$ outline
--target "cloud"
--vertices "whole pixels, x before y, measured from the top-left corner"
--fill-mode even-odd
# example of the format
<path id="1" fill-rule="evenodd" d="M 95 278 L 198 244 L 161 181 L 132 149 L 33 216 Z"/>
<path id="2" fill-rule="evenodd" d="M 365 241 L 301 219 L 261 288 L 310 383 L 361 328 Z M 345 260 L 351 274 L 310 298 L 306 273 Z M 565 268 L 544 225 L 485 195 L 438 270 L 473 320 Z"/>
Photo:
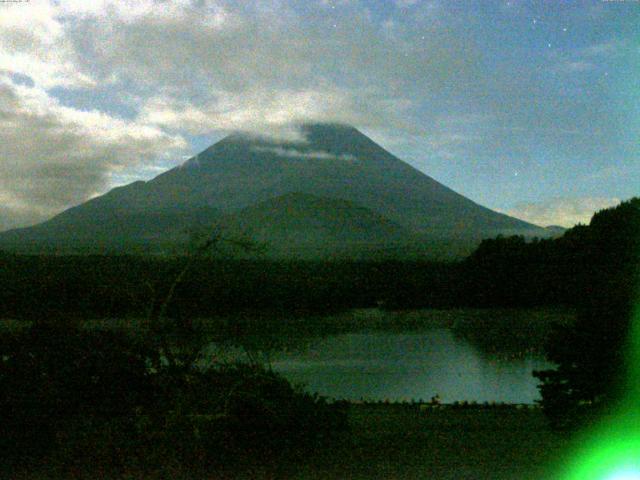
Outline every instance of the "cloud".
<path id="1" fill-rule="evenodd" d="M 395 23 L 392 30 L 382 28 L 359 2 L 341 2 L 341 14 L 337 16 L 320 3 L 309 5 L 306 17 L 294 8 L 295 2 L 268 0 L 254 3 L 217 0 L 164 2 L 141 0 L 136 2 L 104 0 L 86 3 L 71 1 L 41 9 L 42 24 L 50 25 L 44 34 L 46 50 L 63 52 L 59 58 L 46 58 L 45 47 L 28 49 L 29 61 L 15 68 L 13 72 L 31 75 L 35 62 L 45 59 L 51 71 L 37 75 L 36 82 L 51 88 L 60 77 L 61 85 L 83 86 L 83 79 L 135 95 L 136 104 L 142 106 L 141 115 L 160 126 L 177 129 L 184 125 L 190 131 L 201 133 L 221 128 L 240 128 L 248 130 L 312 118 L 356 123 L 360 126 L 406 124 L 416 104 L 415 93 L 447 88 L 454 77 L 457 82 L 474 77 L 467 69 L 473 62 L 467 45 L 455 35 L 434 25 L 413 26 L 409 23 Z M 63 80 L 65 65 L 73 66 L 76 77 Z M 16 64 L 14 56 L 7 54 L 6 69 Z M 426 39 L 415 45 L 417 32 Z"/>
<path id="2" fill-rule="evenodd" d="M 230 0 L 174 1 L 145 0 L 39 1 L 0 4 L 0 183 L 0 228 L 22 224 L 43 218 L 104 191 L 143 168 L 150 173 L 158 158 L 185 147 L 184 135 L 204 135 L 241 130 L 256 134 L 273 131 L 275 136 L 289 139 L 297 135 L 290 125 L 304 121 L 340 121 L 367 129 L 412 131 L 418 94 L 449 88 L 453 77 L 459 85 L 474 78 L 472 56 L 462 39 L 437 24 L 412 25 L 409 18 L 385 30 L 361 1 L 339 1 L 340 13 L 321 2 L 304 4 L 279 0 L 240 2 Z M 127 109 L 119 117 L 117 110 L 99 111 L 91 103 L 75 104 L 65 92 L 86 98 L 99 91 Z M 418 47 L 413 40 L 419 34 L 423 39 Z"/>
<path id="3" fill-rule="evenodd" d="M 29 77 L 43 87 L 64 86 L 81 86 L 86 87 L 95 85 L 93 78 L 85 72 L 79 72 L 74 61 L 78 55 L 67 36 L 64 25 L 56 14 L 56 9 L 47 2 L 12 3 L 8 2 L 0 5 L 0 73 L 18 73 Z"/>
<path id="4" fill-rule="evenodd" d="M 63 209 L 87 199 L 105 189 L 110 175 L 122 169 L 144 164 L 157 157 L 175 152 L 186 146 L 182 137 L 167 134 L 155 127 L 111 117 L 98 111 L 80 111 L 63 106 L 41 89 L 15 84 L 5 77 L 0 77 L 0 228 L 19 226 L 43 219 Z"/>
<path id="5" fill-rule="evenodd" d="M 307 89 L 278 90 L 274 87 L 271 93 L 258 85 L 241 93 L 222 91 L 198 104 L 176 98 L 171 95 L 150 97 L 140 109 L 139 118 L 142 122 L 155 125 L 173 131 L 185 131 L 194 135 L 201 135 L 216 131 L 243 131 L 258 135 L 267 133 L 279 140 L 297 136 L 294 126 L 302 122 L 340 122 L 357 125 L 362 128 L 375 126 L 394 127 L 406 130 L 414 128 L 403 116 L 410 107 L 409 102 L 401 99 L 386 99 L 364 90 L 353 91 L 335 86 L 325 86 L 319 90 L 311 88 Z"/>
<path id="6" fill-rule="evenodd" d="M 40 2 L 3 9 L 0 30 L 0 71 L 27 76 L 42 88 L 62 87 L 89 90 L 97 86 L 110 88 L 115 98 L 127 97 L 139 112 L 140 120 L 163 128 L 201 134 L 230 129 L 257 131 L 302 120 L 339 121 L 364 127 L 407 128 L 417 106 L 416 95 L 449 88 L 453 78 L 460 85 L 474 80 L 472 53 L 463 39 L 434 22 L 417 25 L 406 19 L 385 30 L 361 1 L 340 1 L 340 16 L 321 2 L 308 4 L 303 14 L 294 2 L 267 0 L 253 3 L 222 0 L 160 2 L 155 0 L 98 0 L 90 2 L 71 0 L 63 2 Z M 402 0 L 406 4 L 419 4 L 414 0 Z M 418 46 L 414 41 L 419 35 L 422 39 Z M 428 5 L 429 16 L 435 11 Z"/>
<path id="7" fill-rule="evenodd" d="M 68 0 L 62 1 L 32 0 L 27 3 L 0 3 L 0 76 L 8 79 L 2 85 L 2 119 L 17 134 L 2 133 L 0 152 L 9 153 L 19 175 L 29 175 L 29 181 L 1 180 L 2 204 L 38 218 L 85 199 L 143 171 L 150 175 L 171 160 L 156 161 L 161 152 L 178 149 L 191 134 L 200 142 L 238 129 L 257 134 L 269 131 L 279 138 L 295 138 L 297 132 L 289 127 L 299 121 L 337 121 L 356 125 L 384 144 L 401 147 L 404 159 L 411 156 L 429 172 L 437 171 L 444 182 L 461 178 L 457 187 L 473 185 L 479 168 L 492 172 L 505 170 L 499 158 L 527 159 L 541 153 L 563 159 L 564 149 L 573 154 L 609 153 L 620 143 L 614 133 L 623 129 L 624 117 L 612 114 L 612 96 L 601 95 L 606 84 L 595 83 L 579 88 L 546 82 L 535 64 L 487 64 L 487 47 L 508 49 L 514 45 L 496 45 L 471 8 L 467 12 L 446 2 L 399 0 L 382 9 L 360 0 L 262 0 L 254 3 L 231 0 Z M 552 59 L 570 72 L 585 71 L 618 46 L 599 44 Z M 0 175 L 9 174 L 9 160 L 2 158 Z M 453 118 L 439 120 L 445 111 Z M 458 170 L 449 169 L 455 159 Z"/>
<path id="8" fill-rule="evenodd" d="M 413 6 L 421 2 L 421 0 L 394 0 L 394 3 L 400 8 L 405 8 Z"/>
<path id="9" fill-rule="evenodd" d="M 579 50 L 579 54 L 588 57 L 595 58 L 610 57 L 619 55 L 624 53 L 627 47 L 627 43 L 623 40 L 614 38 L 606 41 L 593 44 L 587 47 L 585 47 Z"/>
<path id="10" fill-rule="evenodd" d="M 556 69 L 559 73 L 577 73 L 586 72 L 594 69 L 595 67 L 594 63 L 580 60 L 575 61 L 567 61 L 559 65 Z"/>
<path id="11" fill-rule="evenodd" d="M 304 151 L 293 148 L 274 147 L 256 146 L 252 150 L 263 152 L 272 153 L 280 157 L 302 159 L 329 160 L 334 160 L 350 162 L 358 162 L 358 158 L 350 154 L 335 155 L 325 151 Z"/>
<path id="12" fill-rule="evenodd" d="M 558 225 L 566 227 L 571 227 L 579 223 L 588 224 L 593 214 L 597 211 L 616 205 L 621 202 L 619 198 L 596 197 L 564 198 L 558 198 L 560 197 L 537 203 L 521 203 L 510 209 L 501 211 L 504 213 L 541 226 Z"/>
<path id="13" fill-rule="evenodd" d="M 257 134 L 288 126 L 304 120 L 321 120 L 333 118 L 332 111 L 348 106 L 346 95 L 338 91 L 332 93 L 309 90 L 282 92 L 275 91 L 269 96 L 261 88 L 255 88 L 250 91 L 245 91 L 240 94 L 226 91 L 218 91 L 213 97 L 198 105 L 169 95 L 162 97 L 158 96 L 149 98 L 141 109 L 139 117 L 141 121 L 173 130 L 183 130 L 191 134 L 205 134 L 214 130 L 231 131 L 239 130 Z"/>
<path id="14" fill-rule="evenodd" d="M 627 42 L 616 38 L 593 44 L 586 47 L 571 50 L 567 53 L 550 52 L 549 54 L 552 60 L 558 60 L 557 65 L 551 70 L 560 73 L 566 73 L 570 74 L 587 72 L 595 69 L 597 65 L 605 61 L 620 57 L 629 51 Z"/>

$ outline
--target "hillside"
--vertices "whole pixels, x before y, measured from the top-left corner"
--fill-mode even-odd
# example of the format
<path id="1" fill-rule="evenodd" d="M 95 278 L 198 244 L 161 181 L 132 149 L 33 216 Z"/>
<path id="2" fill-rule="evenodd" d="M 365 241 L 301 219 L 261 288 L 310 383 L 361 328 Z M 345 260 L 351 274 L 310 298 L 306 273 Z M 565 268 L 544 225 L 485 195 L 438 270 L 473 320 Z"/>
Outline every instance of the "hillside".
<path id="1" fill-rule="evenodd" d="M 37 250 L 73 251 L 79 248 L 98 251 L 140 244 L 160 250 L 171 244 L 183 242 L 187 237 L 186 231 L 197 225 L 211 225 L 224 216 L 230 224 L 249 226 L 264 241 L 274 244 L 297 237 L 311 243 L 363 241 L 377 243 L 395 241 L 402 236 L 402 242 L 438 242 L 467 243 L 500 234 L 547 235 L 544 229 L 483 207 L 455 192 L 400 160 L 353 127 L 335 124 L 308 124 L 301 127 L 307 141 L 302 142 L 286 142 L 240 134 L 230 135 L 181 165 L 166 172 L 147 182 L 140 181 L 114 189 L 106 194 L 69 209 L 41 224 L 32 227 L 0 233 L 0 247 L 12 250 Z"/>

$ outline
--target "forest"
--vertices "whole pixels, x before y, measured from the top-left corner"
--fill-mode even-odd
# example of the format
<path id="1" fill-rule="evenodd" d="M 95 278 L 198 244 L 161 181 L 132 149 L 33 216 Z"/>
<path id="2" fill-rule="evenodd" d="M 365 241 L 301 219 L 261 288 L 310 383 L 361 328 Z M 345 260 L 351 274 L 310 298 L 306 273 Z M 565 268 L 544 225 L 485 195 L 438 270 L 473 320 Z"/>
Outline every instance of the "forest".
<path id="1" fill-rule="evenodd" d="M 178 274 L 189 264 L 188 270 L 177 286 L 169 308 L 170 316 L 209 316 L 217 313 L 255 309 L 322 311 L 381 306 L 392 309 L 427 307 L 474 307 L 559 305 L 578 307 L 596 291 L 624 291 L 633 285 L 638 248 L 637 223 L 638 199 L 632 199 L 616 208 L 597 212 L 589 226 L 580 225 L 568 230 L 561 238 L 528 240 L 520 236 L 487 239 L 467 258 L 459 262 L 408 261 L 279 261 L 201 255 L 195 262 L 187 256 L 162 257 L 146 256 L 56 256 L 0 254 L 0 314 L 2 318 L 25 319 L 59 315 L 87 318 L 146 317 L 156 301 L 164 297 Z"/>

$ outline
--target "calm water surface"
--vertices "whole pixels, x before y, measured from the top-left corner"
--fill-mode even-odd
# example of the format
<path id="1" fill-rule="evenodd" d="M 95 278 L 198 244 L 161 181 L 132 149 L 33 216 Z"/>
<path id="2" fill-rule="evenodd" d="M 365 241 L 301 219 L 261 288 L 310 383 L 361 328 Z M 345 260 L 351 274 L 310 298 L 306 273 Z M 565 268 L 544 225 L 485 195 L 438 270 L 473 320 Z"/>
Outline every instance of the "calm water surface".
<path id="1" fill-rule="evenodd" d="M 311 341 L 306 349 L 292 352 L 276 352 L 271 357 L 272 367 L 293 382 L 305 384 L 307 390 L 335 399 L 408 401 L 421 399 L 428 400 L 437 393 L 443 402 L 462 401 L 524 403 L 532 403 L 538 398 L 537 381 L 531 374 L 532 370 L 547 368 L 551 365 L 540 356 L 529 355 L 519 358 L 498 358 L 479 351 L 466 341 L 456 338 L 449 329 L 435 328 L 423 331 L 406 333 L 384 332 L 367 332 L 338 334 Z"/>

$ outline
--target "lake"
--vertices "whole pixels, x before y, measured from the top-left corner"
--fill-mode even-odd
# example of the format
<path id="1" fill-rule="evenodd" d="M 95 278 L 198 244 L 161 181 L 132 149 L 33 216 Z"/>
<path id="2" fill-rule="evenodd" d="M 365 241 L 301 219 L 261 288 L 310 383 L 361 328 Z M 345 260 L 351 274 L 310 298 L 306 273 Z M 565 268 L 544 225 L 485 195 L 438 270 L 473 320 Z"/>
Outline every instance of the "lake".
<path id="1" fill-rule="evenodd" d="M 388 332 L 351 333 L 335 335 L 313 341 L 304 351 L 278 352 L 273 355 L 271 363 L 273 368 L 295 383 L 304 383 L 307 390 L 335 399 L 408 401 L 421 399 L 428 400 L 437 394 L 443 402 L 463 401 L 522 403 L 532 403 L 538 398 L 537 381 L 531 374 L 532 370 L 549 368 L 550 364 L 539 355 L 529 355 L 511 358 L 500 356 L 491 357 L 478 350 L 466 341 L 457 339 L 449 329 L 438 328 L 422 332 L 399 333 Z"/>
<path id="2" fill-rule="evenodd" d="M 540 397 L 532 371 L 551 367 L 542 354 L 542 346 L 552 324 L 573 322 L 574 313 L 558 310 L 514 309 L 481 309 L 419 310 L 400 312 L 367 309 L 313 317 L 277 317 L 269 316 L 228 319 L 227 325 L 235 325 L 233 334 L 227 333 L 222 336 L 234 336 L 243 347 L 261 355 L 263 360 L 294 383 L 303 384 L 307 390 L 334 399 L 384 401 L 429 400 L 437 394 L 443 402 L 463 401 L 521 403 L 533 403 Z"/>

